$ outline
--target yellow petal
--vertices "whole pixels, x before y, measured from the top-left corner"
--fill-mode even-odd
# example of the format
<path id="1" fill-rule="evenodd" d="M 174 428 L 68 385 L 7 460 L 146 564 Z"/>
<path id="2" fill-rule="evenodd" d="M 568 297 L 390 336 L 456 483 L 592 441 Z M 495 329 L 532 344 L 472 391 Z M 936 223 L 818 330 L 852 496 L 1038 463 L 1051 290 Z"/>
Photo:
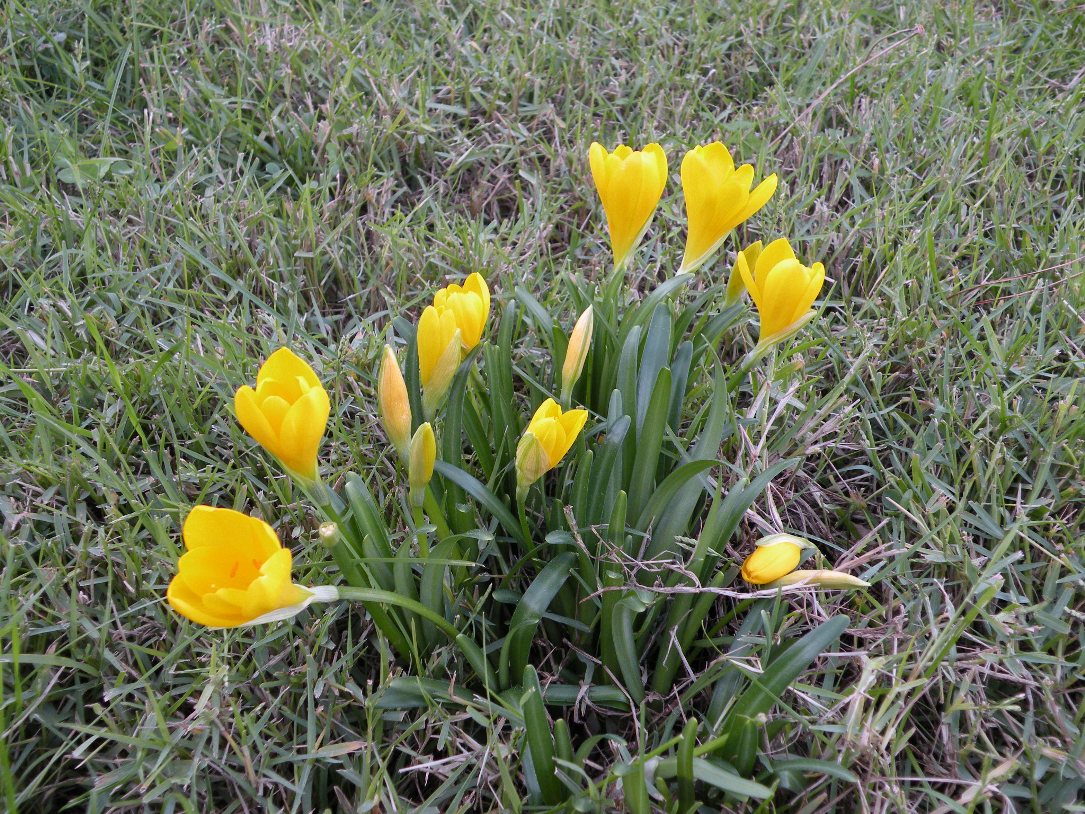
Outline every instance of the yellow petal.
<path id="1" fill-rule="evenodd" d="M 516 459 L 517 484 L 518 492 L 524 491 L 550 469 L 549 456 L 536 436 L 530 432 L 526 432 L 521 438 L 517 446 Z"/>
<path id="2" fill-rule="evenodd" d="M 198 505 L 188 513 L 182 529 L 182 535 L 186 549 L 191 550 L 206 546 L 220 546 L 225 541 L 234 541 L 243 546 L 262 562 L 281 546 L 273 529 L 264 521 L 234 510 L 203 505 Z"/>
<path id="3" fill-rule="evenodd" d="M 257 402 L 256 392 L 250 387 L 246 385 L 239 388 L 235 395 L 234 403 L 236 416 L 243 429 L 259 444 L 267 450 L 277 443 L 277 428 L 273 428 Z"/>
<path id="4" fill-rule="evenodd" d="M 426 422 L 419 426 L 415 432 L 410 444 L 408 474 L 409 486 L 412 491 L 422 490 L 428 485 L 432 477 L 436 459 L 436 444 L 434 432 L 430 423 Z"/>
<path id="5" fill-rule="evenodd" d="M 312 368 L 302 359 L 295 354 L 288 348 L 284 347 L 277 350 L 269 357 L 259 371 L 257 378 L 258 383 L 266 379 L 274 379 L 282 381 L 292 380 L 297 377 L 302 379 L 311 386 L 317 386 L 321 383 Z"/>
<path id="6" fill-rule="evenodd" d="M 178 613 L 184 617 L 199 624 L 211 627 L 232 627 L 242 624 L 245 620 L 237 614 L 219 614 L 211 612 L 205 608 L 199 596 L 183 585 L 179 577 L 175 576 L 167 588 L 167 600 L 172 608 Z"/>
<path id="7" fill-rule="evenodd" d="M 280 451 L 278 455 L 285 466 L 297 474 L 309 479 L 316 479 L 318 469 L 317 460 L 320 445 L 330 413 L 330 402 L 327 392 L 318 385 L 300 398 L 289 410 L 283 420 L 280 436 Z"/>
<path id="8" fill-rule="evenodd" d="M 744 580 L 755 585 L 766 584 L 782 577 L 796 568 L 801 557 L 802 548 L 790 542 L 780 542 L 776 544 L 758 547 L 746 559 L 741 568 L 741 575 Z"/>
<path id="9" fill-rule="evenodd" d="M 378 376 L 377 399 L 381 423 L 391 442 L 401 454 L 405 454 L 410 440 L 412 417 L 409 398 L 404 379 L 392 348 L 385 344 Z"/>
<path id="10" fill-rule="evenodd" d="M 546 419 L 551 419 L 561 415 L 561 409 L 557 402 L 552 398 L 548 398 L 538 407 L 529 423 L 527 431 L 533 432 L 536 424 Z"/>
<path id="11" fill-rule="evenodd" d="M 477 271 L 468 276 L 463 286 L 464 290 L 468 292 L 477 294 L 482 301 L 484 314 L 488 315 L 490 309 L 491 299 L 489 290 L 484 278 Z"/>
<path id="12" fill-rule="evenodd" d="M 442 311 L 433 306 L 426 306 L 420 318 L 417 331 L 417 342 L 420 378 L 423 387 L 427 386 L 451 342 L 452 335 L 458 330 L 454 313 L 448 310 Z"/>
<path id="13" fill-rule="evenodd" d="M 786 238 L 780 238 L 766 245 L 757 259 L 756 266 L 752 270 L 760 288 L 763 283 L 764 279 L 777 264 L 784 260 L 795 259 L 795 254 Z"/>
<path id="14" fill-rule="evenodd" d="M 594 142 L 588 154 L 593 176 L 606 215 L 616 266 L 622 265 L 639 242 L 647 228 L 666 183 L 666 157 L 660 145 L 652 143 L 642 151 L 635 151 L 622 144 L 611 154 Z"/>

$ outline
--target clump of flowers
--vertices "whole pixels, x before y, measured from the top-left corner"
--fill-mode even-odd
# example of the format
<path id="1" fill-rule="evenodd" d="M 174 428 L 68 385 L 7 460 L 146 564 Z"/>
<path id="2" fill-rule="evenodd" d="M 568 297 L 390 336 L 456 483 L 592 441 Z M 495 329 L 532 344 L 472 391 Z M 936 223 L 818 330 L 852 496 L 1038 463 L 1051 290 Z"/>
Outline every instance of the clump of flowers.
<path id="1" fill-rule="evenodd" d="M 828 569 L 796 570 L 813 544 L 783 530 L 753 544 L 740 539 L 742 516 L 790 461 L 728 481 L 720 450 L 737 428 L 732 405 L 750 388 L 771 384 L 771 369 L 755 384 L 759 362 L 814 320 L 826 273 L 820 261 L 804 265 L 786 238 L 753 242 L 736 253 L 728 278 L 716 279 L 710 268 L 731 232 L 763 208 L 778 188 L 775 173 L 758 182 L 751 164 L 736 167 L 728 148 L 718 141 L 688 151 L 680 164 L 688 232 L 676 275 L 635 298 L 622 285 L 669 180 L 663 147 L 590 146 L 588 163 L 603 206 L 614 260 L 604 275 L 566 275 L 553 301 L 570 303 L 557 315 L 525 291 L 503 301 L 495 330 L 489 284 L 478 271 L 437 291 L 413 323 L 401 319 L 377 361 L 375 410 L 395 455 L 404 499 L 381 505 L 358 475 L 345 474 L 333 490 L 320 478 L 319 451 L 329 415 L 329 396 L 311 366 L 285 347 L 274 352 L 258 371 L 256 387 L 241 386 L 234 401 L 239 422 L 294 478 L 326 517 L 322 532 L 338 565 L 337 586 L 299 587 L 290 580 L 291 556 L 266 523 L 229 510 L 195 507 L 184 525 L 185 553 L 166 596 L 180 614 L 203 625 L 229 627 L 287 618 L 315 601 L 359 601 L 406 669 L 422 676 L 437 668 L 424 656 L 443 644 L 458 649 L 471 673 L 457 676 L 480 692 L 518 691 L 528 742 L 532 799 L 554 805 L 583 791 L 582 779 L 560 770 L 574 758 L 558 726 L 550 734 L 536 666 L 544 659 L 554 687 L 581 688 L 594 703 L 634 712 L 698 681 L 694 667 L 718 658 L 716 611 L 722 597 L 753 614 L 765 595 L 867 585 L 857 577 Z M 677 778 L 680 803 L 690 803 L 693 760 L 719 759 L 727 772 L 742 768 L 755 709 L 735 695 L 704 740 L 694 720 L 675 742 L 683 761 L 654 767 L 659 779 Z M 750 311 L 742 302 L 747 292 L 758 319 L 757 338 L 740 364 L 728 369 L 718 349 L 741 339 Z M 827 648 L 847 624 L 836 619 L 808 634 Z M 731 560 L 731 549 L 751 550 L 742 564 Z M 727 679 L 736 687 L 749 678 L 742 672 Z M 697 273 L 699 293 L 684 293 Z"/>

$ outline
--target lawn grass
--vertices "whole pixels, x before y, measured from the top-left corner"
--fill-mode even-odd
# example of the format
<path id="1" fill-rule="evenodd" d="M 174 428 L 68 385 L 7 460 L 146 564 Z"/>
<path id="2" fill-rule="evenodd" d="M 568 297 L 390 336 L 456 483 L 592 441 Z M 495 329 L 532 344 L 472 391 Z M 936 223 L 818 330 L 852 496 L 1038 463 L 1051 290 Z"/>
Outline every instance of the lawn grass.
<path id="1" fill-rule="evenodd" d="M 803 467 L 775 483 L 747 515 L 742 540 L 783 526 L 816 540 L 827 562 L 871 580 L 868 592 L 819 594 L 772 605 L 773 630 L 783 639 L 841 611 L 853 619 L 837 649 L 800 677 L 773 715 L 788 724 L 759 744 L 760 753 L 837 762 L 842 772 L 804 774 L 755 811 L 1082 811 L 1085 758 L 1085 11 L 1071 3 L 747 2 L 725 10 L 713 4 L 416 3 L 10 0 L 0 11 L 0 607 L 0 811 L 474 811 L 524 808 L 523 730 L 491 698 L 398 709 L 381 687 L 401 673 L 363 615 L 344 605 L 264 628 L 214 633 L 183 622 L 161 599 L 180 553 L 179 522 L 195 502 L 233 507 L 268 518 L 294 550 L 298 582 L 323 583 L 334 569 L 306 503 L 235 423 L 229 397 L 281 342 L 316 360 L 334 404 L 324 459 L 331 475 L 357 468 L 383 497 L 393 488 L 391 455 L 374 416 L 373 377 L 390 318 L 425 301 L 437 283 L 482 269 L 502 301 L 518 283 L 563 313 L 559 275 L 601 276 L 610 258 L 585 156 L 589 142 L 661 141 L 676 172 L 683 149 L 721 137 L 740 159 L 781 175 L 781 190 L 701 276 L 718 281 L 737 242 L 785 235 L 829 269 L 822 316 L 792 348 L 801 364 L 771 390 L 748 394 L 738 411 L 780 410 L 768 434 L 738 433 L 720 455 L 751 472 L 802 453 Z M 646 282 L 673 274 L 684 234 L 680 198 L 673 180 L 638 262 Z M 592 757 L 600 811 L 621 802 L 611 774 L 631 753 L 603 746 Z M 660 732 L 704 711 L 708 699 L 682 697 L 647 727 Z M 569 719 L 604 726 L 606 713 L 580 706 Z M 636 751 L 639 728 L 611 721 Z"/>

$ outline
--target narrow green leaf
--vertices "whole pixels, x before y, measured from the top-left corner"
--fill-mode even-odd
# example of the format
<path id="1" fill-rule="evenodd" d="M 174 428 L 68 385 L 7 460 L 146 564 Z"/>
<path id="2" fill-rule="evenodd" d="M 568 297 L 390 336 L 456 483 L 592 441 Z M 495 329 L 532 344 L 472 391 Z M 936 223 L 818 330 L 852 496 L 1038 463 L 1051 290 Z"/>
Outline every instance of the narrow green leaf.
<path id="1" fill-rule="evenodd" d="M 636 516 L 642 511 L 654 487 L 666 422 L 666 418 L 670 393 L 670 371 L 664 367 L 659 373 L 645 417 L 645 422 L 637 438 L 634 462 L 628 486 L 630 511 Z"/>
<path id="2" fill-rule="evenodd" d="M 551 735 L 551 729 L 542 698 L 542 692 L 534 666 L 526 665 L 522 672 L 524 693 L 520 701 L 520 705 L 524 719 L 529 758 L 534 769 L 535 778 L 541 793 L 542 801 L 548 805 L 560 803 L 565 796 L 565 790 L 556 774 L 554 762 L 554 742 Z"/>
<path id="3" fill-rule="evenodd" d="M 527 664 L 535 631 L 553 599 L 570 575 L 570 571 L 576 560 L 576 553 L 564 552 L 545 565 L 524 593 L 514 612 L 501 650 L 499 674 L 502 686 L 509 686 L 510 675 L 520 675 Z"/>
<path id="4" fill-rule="evenodd" d="M 499 500 L 486 486 L 469 474 L 458 468 L 443 461 L 437 461 L 435 465 L 435 471 L 443 477 L 452 481 L 463 489 L 486 508 L 494 518 L 498 521 L 508 534 L 526 545 L 530 545 L 530 540 L 526 539 L 518 521 L 506 505 Z"/>
<path id="5" fill-rule="evenodd" d="M 837 615 L 790 644 L 765 667 L 760 675 L 750 677 L 751 685 L 737 701 L 732 711 L 731 717 L 738 715 L 749 718 L 768 712 L 787 688 L 817 657 L 834 644 L 850 623 L 849 616 Z"/>
<path id="6" fill-rule="evenodd" d="M 659 376 L 664 368 L 670 369 L 672 321 L 669 308 L 659 306 L 653 315 L 644 343 L 639 365 L 636 398 L 637 436 L 641 434 L 647 412 L 656 387 Z"/>

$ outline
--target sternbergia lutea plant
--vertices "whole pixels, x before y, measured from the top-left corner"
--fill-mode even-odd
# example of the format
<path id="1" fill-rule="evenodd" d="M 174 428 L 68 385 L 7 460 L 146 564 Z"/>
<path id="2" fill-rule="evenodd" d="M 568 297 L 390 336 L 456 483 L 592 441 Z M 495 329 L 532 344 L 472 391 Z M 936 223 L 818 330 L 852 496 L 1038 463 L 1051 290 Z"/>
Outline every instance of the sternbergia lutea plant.
<path id="1" fill-rule="evenodd" d="M 746 779 L 757 753 L 756 717 L 776 700 L 764 687 L 784 687 L 840 635 L 848 620 L 838 616 L 765 660 L 758 681 L 736 666 L 703 685 L 699 671 L 729 646 L 738 653 L 763 622 L 762 608 L 786 591 L 865 586 L 859 578 L 822 568 L 795 571 L 814 545 L 784 529 L 759 541 L 736 538 L 743 517 L 774 477 L 798 462 L 789 459 L 734 477 L 720 456 L 725 440 L 737 432 L 734 404 L 753 395 L 757 365 L 812 320 L 826 274 L 820 261 L 804 266 L 786 238 L 754 242 L 738 253 L 727 278 L 711 270 L 731 231 L 758 212 L 777 190 L 775 174 L 756 185 L 753 166 L 736 166 L 724 144 L 717 142 L 687 152 L 680 169 L 688 223 L 686 245 L 676 274 L 650 290 L 629 290 L 627 276 L 668 181 L 666 154 L 657 143 L 640 150 L 591 144 L 589 164 L 605 213 L 614 261 L 598 280 L 587 274 L 564 275 L 549 302 L 561 303 L 557 313 L 513 281 L 472 274 L 437 291 L 415 320 L 398 316 L 375 368 L 377 412 L 399 467 L 400 498 L 380 504 L 359 474 L 346 473 L 332 486 L 322 480 L 317 458 L 329 411 L 327 394 L 310 365 L 285 348 L 275 351 L 260 370 L 256 387 L 237 390 L 236 414 L 247 432 L 281 463 L 322 511 L 338 572 L 328 577 L 338 586 L 299 587 L 290 581 L 290 554 L 262 522 L 197 506 L 186 525 L 186 553 L 168 599 L 179 613 L 204 625 L 233 626 L 289 616 L 316 600 L 359 600 L 403 667 L 422 681 L 449 677 L 432 654 L 448 643 L 464 657 L 457 679 L 479 693 L 497 694 L 525 729 L 528 791 L 534 801 L 556 805 L 621 777 L 629 810 L 649 810 L 631 790 L 647 783 L 644 759 L 633 757 L 597 779 L 567 769 L 583 762 L 564 719 L 550 725 L 545 708 L 585 698 L 617 715 L 662 707 L 679 692 L 709 697 L 702 722 L 692 719 L 655 756 L 653 793 L 671 795 L 684 812 L 700 793 L 758 795 L 765 787 Z M 736 365 L 726 365 L 724 347 L 741 341 L 751 315 L 759 317 L 758 339 Z M 743 565 L 728 556 L 728 548 L 751 552 Z"/>

